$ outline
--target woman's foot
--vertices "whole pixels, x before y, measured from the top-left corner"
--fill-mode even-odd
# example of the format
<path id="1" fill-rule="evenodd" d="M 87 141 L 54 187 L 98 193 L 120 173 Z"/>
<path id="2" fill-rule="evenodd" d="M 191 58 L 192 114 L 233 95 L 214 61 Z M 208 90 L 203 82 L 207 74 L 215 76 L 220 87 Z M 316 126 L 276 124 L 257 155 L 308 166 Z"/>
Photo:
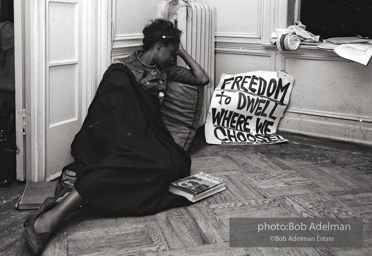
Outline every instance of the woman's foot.
<path id="1" fill-rule="evenodd" d="M 71 190 L 59 203 L 57 202 L 58 196 L 52 198 L 45 202 L 44 206 L 35 214 L 28 217 L 24 225 L 24 232 L 28 243 L 31 250 L 35 255 L 39 255 L 44 249 L 52 233 L 58 226 L 62 222 L 64 218 L 67 214 L 80 208 L 83 202 L 82 198 L 76 190 Z"/>
<path id="2" fill-rule="evenodd" d="M 55 196 L 46 198 L 40 207 L 38 212 L 41 213 L 47 212 L 53 208 L 68 195 L 71 189 L 67 188 L 64 188 L 60 190 Z"/>
<path id="3" fill-rule="evenodd" d="M 50 197 L 45 200 L 39 209 L 38 214 L 39 214 L 35 221 L 34 227 L 36 232 L 39 233 L 44 233 L 48 232 L 50 233 L 58 226 L 58 222 L 57 213 L 54 209 L 69 193 L 69 190 L 62 190 L 62 191 L 53 197 Z"/>
<path id="4" fill-rule="evenodd" d="M 35 221 L 34 227 L 36 232 L 39 233 L 52 233 L 58 226 L 58 219 L 55 218 L 53 214 L 53 209 L 49 211 L 38 216 Z"/>
<path id="5" fill-rule="evenodd" d="M 30 216 L 26 221 L 24 225 L 24 232 L 28 243 L 31 250 L 34 255 L 39 255 L 44 249 L 50 237 L 53 232 L 58 226 L 60 221 L 59 222 L 57 211 L 53 208 L 46 212 L 39 212 L 36 214 Z"/>
<path id="6" fill-rule="evenodd" d="M 38 213 L 28 217 L 24 224 L 24 233 L 28 243 L 30 249 L 33 255 L 39 255 L 44 249 L 50 237 L 51 233 L 52 232 L 38 232 L 35 228 L 36 224 L 35 226 L 36 221 L 41 214 L 42 213 Z"/>

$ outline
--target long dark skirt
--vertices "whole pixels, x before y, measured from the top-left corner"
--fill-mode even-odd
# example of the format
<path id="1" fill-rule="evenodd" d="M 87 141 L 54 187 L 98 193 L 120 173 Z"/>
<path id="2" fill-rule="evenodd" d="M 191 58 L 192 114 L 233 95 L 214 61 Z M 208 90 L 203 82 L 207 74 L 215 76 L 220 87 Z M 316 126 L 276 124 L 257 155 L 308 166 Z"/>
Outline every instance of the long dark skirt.
<path id="1" fill-rule="evenodd" d="M 117 216 L 138 216 L 152 214 L 174 207 L 184 206 L 190 204 L 185 198 L 171 194 L 168 190 L 169 184 L 173 181 L 189 175 L 191 161 L 189 155 L 178 145 L 174 142 L 169 132 L 162 121 L 158 99 L 152 97 L 138 84 L 130 70 L 122 64 L 112 64 L 106 72 L 100 84 L 82 127 L 75 137 L 71 147 L 71 153 L 75 160 L 74 164 L 78 177 L 75 183 L 75 188 L 87 204 L 103 214 Z"/>

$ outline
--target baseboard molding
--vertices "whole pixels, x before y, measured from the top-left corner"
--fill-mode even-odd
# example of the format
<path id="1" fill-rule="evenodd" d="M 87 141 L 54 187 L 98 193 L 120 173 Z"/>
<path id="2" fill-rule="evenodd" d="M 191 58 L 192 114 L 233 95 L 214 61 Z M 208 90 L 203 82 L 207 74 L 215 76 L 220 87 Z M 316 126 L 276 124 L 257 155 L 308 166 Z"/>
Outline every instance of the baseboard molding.
<path id="1" fill-rule="evenodd" d="M 49 181 L 53 181 L 59 178 L 60 178 L 61 174 L 62 176 L 62 171 L 63 170 L 59 171 L 47 177 L 46 179 L 47 183 Z"/>
<path id="2" fill-rule="evenodd" d="M 286 113 L 279 125 L 278 132 L 283 131 L 313 136 L 317 137 L 334 139 L 347 142 L 350 142 L 372 146 L 372 128 L 370 122 L 363 122 L 352 120 L 339 119 L 334 117 L 321 116 L 309 115 L 297 113 Z"/>

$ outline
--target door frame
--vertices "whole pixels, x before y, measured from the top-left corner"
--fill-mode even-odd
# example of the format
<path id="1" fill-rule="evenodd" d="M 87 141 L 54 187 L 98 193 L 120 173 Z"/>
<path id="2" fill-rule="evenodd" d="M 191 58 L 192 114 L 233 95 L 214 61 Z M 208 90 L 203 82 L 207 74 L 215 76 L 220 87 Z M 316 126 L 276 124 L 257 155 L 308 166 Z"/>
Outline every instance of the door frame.
<path id="1" fill-rule="evenodd" d="M 42 181 L 56 179 L 61 172 L 46 178 L 46 109 L 45 105 L 46 87 L 46 6 L 47 0 L 14 0 L 15 24 L 15 59 L 16 71 L 15 75 L 16 109 L 16 136 L 18 151 L 16 158 L 17 164 L 17 180 L 25 181 Z M 83 0 L 83 13 L 85 38 L 83 44 L 87 45 L 83 55 L 84 71 L 83 100 L 83 116 L 85 116 L 103 74 L 111 62 L 112 30 L 111 32 L 112 1 L 102 0 Z"/>
<path id="2" fill-rule="evenodd" d="M 25 70 L 25 54 L 26 50 L 25 39 L 25 5 L 24 1 L 20 0 L 14 0 L 14 32 L 15 54 L 15 107 L 16 143 L 17 147 L 16 164 L 16 179 L 22 181 L 26 180 L 26 149 L 25 144 L 26 136 L 23 136 L 26 132 L 26 122 L 30 118 L 26 118 L 25 105 Z"/>

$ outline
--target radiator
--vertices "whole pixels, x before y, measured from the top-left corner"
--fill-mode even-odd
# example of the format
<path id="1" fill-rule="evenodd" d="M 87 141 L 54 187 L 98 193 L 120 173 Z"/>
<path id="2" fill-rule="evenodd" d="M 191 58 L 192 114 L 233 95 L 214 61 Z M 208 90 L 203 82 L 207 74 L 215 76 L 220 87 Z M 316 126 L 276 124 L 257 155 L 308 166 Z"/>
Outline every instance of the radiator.
<path id="1" fill-rule="evenodd" d="M 181 42 L 185 49 L 201 66 L 205 71 L 209 77 L 210 83 L 204 87 L 199 87 L 199 99 L 201 108 L 201 112 L 199 122 L 199 127 L 204 125 L 209 108 L 214 89 L 215 69 L 215 41 L 216 19 L 216 12 L 214 7 L 210 5 L 201 2 L 189 0 L 168 0 L 158 3 L 156 11 L 156 18 L 163 18 L 171 21 L 182 31 Z M 181 66 L 187 67 L 186 65 L 180 57 L 178 57 L 177 64 Z"/>

